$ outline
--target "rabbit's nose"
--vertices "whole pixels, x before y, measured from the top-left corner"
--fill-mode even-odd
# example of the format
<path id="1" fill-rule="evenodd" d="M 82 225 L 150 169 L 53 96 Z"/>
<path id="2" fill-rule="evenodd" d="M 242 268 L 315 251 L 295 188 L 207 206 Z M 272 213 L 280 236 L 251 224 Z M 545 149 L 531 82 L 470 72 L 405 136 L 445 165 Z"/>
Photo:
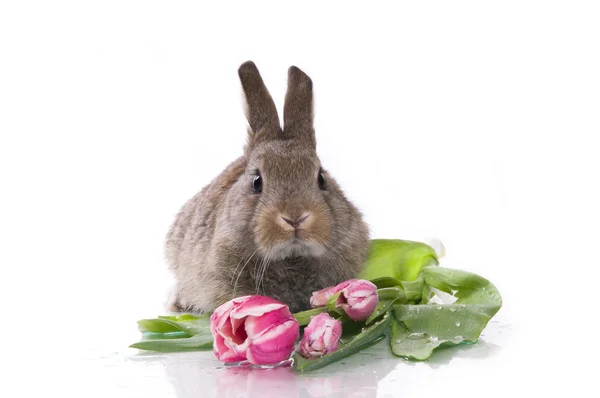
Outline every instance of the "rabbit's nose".
<path id="1" fill-rule="evenodd" d="M 306 213 L 299 218 L 295 220 L 292 220 L 282 215 L 281 217 L 287 224 L 291 225 L 294 229 L 298 229 L 299 226 L 308 218 L 310 214 Z"/>

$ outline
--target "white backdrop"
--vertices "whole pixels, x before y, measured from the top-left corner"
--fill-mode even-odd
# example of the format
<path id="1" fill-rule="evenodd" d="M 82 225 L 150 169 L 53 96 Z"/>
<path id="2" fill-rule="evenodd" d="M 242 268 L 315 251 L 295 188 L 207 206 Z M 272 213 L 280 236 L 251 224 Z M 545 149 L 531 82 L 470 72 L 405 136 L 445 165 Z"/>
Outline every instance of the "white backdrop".
<path id="1" fill-rule="evenodd" d="M 515 361 L 531 361 L 541 381 L 562 368 L 542 359 L 553 353 L 545 343 L 563 347 L 562 333 L 586 333 L 598 321 L 582 315 L 598 273 L 598 145 L 600 97 L 599 12 L 593 2 L 421 2 L 398 5 L 375 2 L 223 3 L 209 7 L 199 2 L 114 1 L 94 2 L 3 2 L 0 6 L 0 53 L 1 293 L 7 314 L 37 313 L 38 319 L 50 320 L 60 313 L 114 320 L 113 334 L 135 333 L 135 319 L 159 314 L 168 283 L 162 244 L 168 227 L 179 207 L 241 153 L 246 135 L 237 67 L 248 59 L 254 60 L 281 111 L 285 93 L 287 67 L 295 64 L 312 77 L 315 89 L 318 150 L 323 162 L 364 214 L 376 238 L 441 239 L 447 250 L 446 265 L 479 273 L 498 285 L 506 303 L 501 313 L 514 324 Z M 558 348 L 556 354 L 574 357 L 570 369 L 576 369 L 594 346 L 572 352 Z M 577 327 L 562 325 L 559 332 L 553 322 L 577 322 Z"/>

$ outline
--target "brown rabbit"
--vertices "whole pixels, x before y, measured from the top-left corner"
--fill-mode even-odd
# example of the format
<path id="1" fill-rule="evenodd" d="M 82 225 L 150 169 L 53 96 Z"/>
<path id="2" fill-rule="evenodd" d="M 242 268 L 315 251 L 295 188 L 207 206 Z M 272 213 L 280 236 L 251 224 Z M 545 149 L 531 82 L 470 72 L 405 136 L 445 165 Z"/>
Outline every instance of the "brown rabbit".
<path id="1" fill-rule="evenodd" d="M 311 79 L 294 65 L 288 70 L 288 86 L 284 107 L 284 125 L 282 130 L 275 105 L 254 63 L 249 61 L 241 65 L 238 71 L 247 105 L 246 114 L 249 123 L 248 138 L 243 155 L 232 163 L 215 179 L 185 204 L 177 216 L 167 236 L 166 255 L 176 281 L 173 306 L 177 310 L 197 313 L 210 312 L 223 303 L 235 297 L 252 294 L 266 295 L 285 302 L 293 312 L 307 309 L 312 292 L 354 277 L 364 264 L 369 248 L 369 231 L 359 211 L 348 201 L 335 181 L 322 167 L 316 152 L 316 142 L 313 124 L 313 96 Z"/>

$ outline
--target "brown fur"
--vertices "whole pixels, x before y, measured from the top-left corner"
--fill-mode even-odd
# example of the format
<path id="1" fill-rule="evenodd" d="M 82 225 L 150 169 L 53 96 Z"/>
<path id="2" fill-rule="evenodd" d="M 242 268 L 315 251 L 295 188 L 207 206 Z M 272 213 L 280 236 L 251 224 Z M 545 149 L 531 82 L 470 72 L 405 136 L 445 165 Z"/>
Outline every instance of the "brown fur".
<path id="1" fill-rule="evenodd" d="M 238 70 L 247 105 L 246 113 L 249 124 L 248 141 L 242 156 L 233 162 L 216 178 L 185 204 L 177 216 L 167 236 L 166 249 L 167 260 L 176 277 L 174 307 L 191 312 L 211 312 L 219 305 L 235 297 L 251 294 L 267 295 L 285 302 L 293 312 L 307 309 L 312 292 L 354 277 L 365 261 L 369 245 L 369 233 L 360 213 L 346 198 L 334 179 L 324 171 L 325 190 L 320 189 L 317 181 L 321 164 L 317 156 L 313 117 L 312 80 L 294 65 L 288 71 L 288 87 L 284 109 L 284 127 L 282 131 L 273 101 L 254 63 L 246 62 Z M 260 170 L 263 183 L 262 193 L 254 193 L 252 187 L 256 170 Z M 296 230 L 283 219 L 298 220 L 307 216 Z"/>

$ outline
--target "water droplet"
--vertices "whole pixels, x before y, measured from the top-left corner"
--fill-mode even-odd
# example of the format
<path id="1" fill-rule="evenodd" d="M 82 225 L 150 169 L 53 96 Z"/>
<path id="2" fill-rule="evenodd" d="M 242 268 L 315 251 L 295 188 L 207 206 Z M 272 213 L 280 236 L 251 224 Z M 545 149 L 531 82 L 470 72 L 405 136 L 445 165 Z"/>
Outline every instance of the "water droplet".
<path id="1" fill-rule="evenodd" d="M 424 337 L 424 333 L 412 333 L 406 338 L 409 339 L 416 340 L 420 339 Z"/>
<path id="2" fill-rule="evenodd" d="M 450 312 L 455 312 L 456 310 L 456 308 L 452 307 L 450 307 Z"/>
<path id="3" fill-rule="evenodd" d="M 420 313 L 420 308 L 417 308 L 416 310 L 417 314 Z"/>
<path id="4" fill-rule="evenodd" d="M 482 290 L 485 291 L 486 289 L 486 287 L 483 287 Z"/>
<path id="5" fill-rule="evenodd" d="M 433 335 L 431 335 L 430 337 L 429 335 L 429 340 L 432 342 L 434 342 L 438 341 L 438 337 Z"/>
<path id="6" fill-rule="evenodd" d="M 461 324 L 460 321 L 456 321 L 455 323 L 456 327 L 460 327 Z"/>
<path id="7" fill-rule="evenodd" d="M 436 310 L 440 310 L 444 307 L 440 306 L 435 307 L 438 309 Z"/>
<path id="8" fill-rule="evenodd" d="M 466 305 L 464 304 L 460 304 L 461 309 L 462 308 L 466 308 Z"/>
<path id="9" fill-rule="evenodd" d="M 366 332 L 366 328 L 362 328 L 361 331 L 361 333 L 365 333 Z"/>
<path id="10" fill-rule="evenodd" d="M 402 339 L 396 339 L 395 342 L 396 343 L 398 344 L 402 342 Z"/>

